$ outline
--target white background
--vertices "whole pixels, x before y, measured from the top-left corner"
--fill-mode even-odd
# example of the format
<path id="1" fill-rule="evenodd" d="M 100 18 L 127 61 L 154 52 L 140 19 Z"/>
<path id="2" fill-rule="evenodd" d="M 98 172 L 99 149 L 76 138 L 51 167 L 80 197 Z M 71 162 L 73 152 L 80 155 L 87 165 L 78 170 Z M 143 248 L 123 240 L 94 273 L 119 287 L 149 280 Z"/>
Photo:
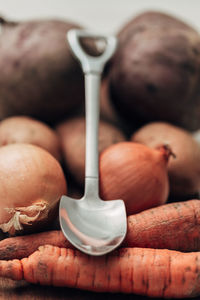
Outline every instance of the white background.
<path id="1" fill-rule="evenodd" d="M 137 14 L 150 9 L 153 10 L 157 10 L 169 13 L 179 17 L 183 19 L 200 31 L 200 0 L 137 0 L 139 1 L 133 0 L 0 0 L 0 14 L 5 17 L 17 20 L 54 17 L 67 19 L 83 25 L 88 28 L 100 31 L 103 33 L 114 33 L 125 23 L 131 18 Z"/>

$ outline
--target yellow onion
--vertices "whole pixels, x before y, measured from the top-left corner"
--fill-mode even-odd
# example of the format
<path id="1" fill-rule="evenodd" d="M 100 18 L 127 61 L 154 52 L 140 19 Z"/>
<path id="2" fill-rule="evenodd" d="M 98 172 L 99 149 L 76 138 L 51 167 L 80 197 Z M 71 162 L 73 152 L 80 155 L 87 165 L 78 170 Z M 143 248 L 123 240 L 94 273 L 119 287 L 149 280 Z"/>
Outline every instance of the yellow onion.
<path id="1" fill-rule="evenodd" d="M 38 229 L 43 229 L 43 224 L 49 224 L 55 216 L 57 210 L 59 198 L 66 193 L 66 183 L 63 171 L 58 161 L 47 151 L 39 147 L 33 145 L 20 143 L 18 144 L 12 144 L 0 147 L 0 229 L 4 232 L 14 235 L 15 233 Z"/>
<path id="2" fill-rule="evenodd" d="M 107 200 L 121 199 L 124 200 L 128 215 L 136 213 L 149 208 L 164 204 L 167 200 L 169 192 L 169 186 L 167 168 L 168 159 L 171 154 L 171 150 L 166 146 L 162 146 L 157 149 L 153 149 L 141 144 L 130 142 L 121 142 L 111 146 L 102 152 L 100 156 L 100 194 L 102 199 Z"/>

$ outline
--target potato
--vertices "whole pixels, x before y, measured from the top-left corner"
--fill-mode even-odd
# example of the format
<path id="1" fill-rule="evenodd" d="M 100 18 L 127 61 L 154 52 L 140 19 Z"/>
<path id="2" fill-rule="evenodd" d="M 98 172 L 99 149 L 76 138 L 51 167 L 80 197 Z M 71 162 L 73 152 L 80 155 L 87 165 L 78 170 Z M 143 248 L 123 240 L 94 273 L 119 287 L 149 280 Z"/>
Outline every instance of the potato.
<path id="1" fill-rule="evenodd" d="M 200 108 L 200 35 L 192 28 L 176 18 L 157 12 L 146 12 L 131 20 L 119 33 L 119 46 L 112 60 L 108 74 L 109 90 L 113 104 L 124 119 L 131 126 L 136 121 L 138 127 L 150 121 L 165 121 L 189 130 L 194 130 L 200 127 L 200 117 L 199 119 Z"/>
<path id="2" fill-rule="evenodd" d="M 0 67 L 1 71 L 0 82 L 0 120 L 13 115 L 27 115 L 52 124 L 65 118 L 74 110 L 78 110 L 82 104 L 84 96 L 84 90 L 83 77 L 80 65 L 72 55 L 66 40 L 66 34 L 69 29 L 74 28 L 81 28 L 78 25 L 64 21 L 56 20 L 38 20 L 19 22 L 11 22 L 1 19 L 0 52 Z M 95 52 L 96 50 L 94 44 L 89 45 L 86 43 L 85 47 Z"/>
<path id="3" fill-rule="evenodd" d="M 16 116 L 7 118 L 0 122 L 0 147 L 8 144 L 19 143 L 26 143 L 35 145 L 40 147 L 46 150 L 59 160 L 61 160 L 61 150 L 60 141 L 55 131 L 49 127 L 45 124 L 32 118 L 24 116 Z"/>
<path id="4" fill-rule="evenodd" d="M 133 25 L 136 26 L 135 30 L 135 33 L 140 32 L 148 28 L 149 29 L 153 29 L 157 30 L 158 28 L 162 28 L 162 30 L 170 29 L 174 30 L 174 26 L 177 29 L 189 30 L 194 31 L 194 30 L 191 26 L 176 18 L 167 14 L 159 12 L 153 11 L 148 11 L 143 13 L 142 13 L 137 16 L 126 24 L 123 27 L 119 32 L 118 34 L 120 37 L 120 41 L 121 45 L 123 43 L 125 39 L 129 38 L 129 34 L 133 35 L 132 34 L 133 29 Z"/>
<path id="5" fill-rule="evenodd" d="M 117 113 L 110 100 L 110 98 L 108 90 L 108 84 L 106 79 L 103 79 L 101 83 L 100 90 L 100 112 L 102 119 L 117 126 L 117 125 L 121 125 L 121 121 L 118 114 Z"/>
<path id="6" fill-rule="evenodd" d="M 62 150 L 63 150 L 63 154 L 66 166 L 70 171 L 73 176 L 80 185 L 83 186 L 85 173 L 85 117 L 77 117 L 66 121 L 58 125 L 56 129 L 60 137 Z M 112 125 L 104 121 L 100 121 L 99 128 L 99 153 L 101 153 L 104 149 L 113 144 L 125 140 L 123 133 Z"/>
<path id="7" fill-rule="evenodd" d="M 155 148 L 162 144 L 168 144 L 175 157 L 170 157 L 168 165 L 168 171 L 170 183 L 170 187 L 171 195 L 176 197 L 185 197 L 199 193 L 200 189 L 200 146 L 195 140 L 189 132 L 181 128 L 177 127 L 165 122 L 154 122 L 144 126 L 134 133 L 131 138 L 132 141 L 144 144 L 150 147 Z"/>

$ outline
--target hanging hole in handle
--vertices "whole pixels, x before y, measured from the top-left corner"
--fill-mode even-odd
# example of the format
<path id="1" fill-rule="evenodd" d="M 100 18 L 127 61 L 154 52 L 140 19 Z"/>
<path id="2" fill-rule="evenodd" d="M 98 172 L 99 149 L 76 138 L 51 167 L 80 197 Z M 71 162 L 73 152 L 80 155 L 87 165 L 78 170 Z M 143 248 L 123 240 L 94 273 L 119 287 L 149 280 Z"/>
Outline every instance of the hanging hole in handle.
<path id="1" fill-rule="evenodd" d="M 73 30 L 68 31 L 66 36 L 72 51 L 77 58 L 80 62 L 84 73 L 96 73 L 101 74 L 105 65 L 107 62 L 111 57 L 116 49 L 117 44 L 117 40 L 116 37 L 112 36 L 104 36 L 92 33 L 88 31 L 71 29 Z M 88 54 L 82 45 L 80 39 L 83 38 L 87 38 L 94 42 L 95 48 L 92 48 L 97 50 L 101 48 L 101 51 L 95 52 L 89 52 L 97 55 L 95 56 L 97 57 Z M 95 44 L 95 40 L 99 40 L 104 41 L 105 38 L 105 50 L 104 52 L 103 50 L 103 46 L 104 44 L 99 42 Z"/>
<path id="2" fill-rule="evenodd" d="M 104 52 L 107 46 L 107 41 L 105 38 L 101 38 L 85 37 L 79 37 L 79 41 L 81 46 L 86 53 L 91 56 L 97 57 L 102 55 Z"/>

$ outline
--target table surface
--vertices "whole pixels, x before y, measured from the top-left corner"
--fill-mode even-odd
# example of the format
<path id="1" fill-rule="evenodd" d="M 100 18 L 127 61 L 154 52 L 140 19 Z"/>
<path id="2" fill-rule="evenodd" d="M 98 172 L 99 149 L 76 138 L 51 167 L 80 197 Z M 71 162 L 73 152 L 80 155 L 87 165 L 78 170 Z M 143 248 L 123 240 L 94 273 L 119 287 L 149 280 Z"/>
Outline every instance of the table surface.
<path id="1" fill-rule="evenodd" d="M 107 293 L 97 293 L 79 290 L 68 288 L 56 287 L 48 286 L 44 286 L 29 284 L 24 281 L 15 281 L 8 279 L 0 279 L 0 300 L 12 300 L 16 299 L 37 300 L 58 300 L 56 299 L 63 300 L 111 300 L 111 294 Z M 151 299 L 146 297 L 140 297 L 136 295 L 115 294 L 115 300 L 136 300 L 136 299 L 140 300 Z"/>
<path id="2" fill-rule="evenodd" d="M 140 300 L 155 299 L 153 298 L 129 294 L 115 294 L 105 293 L 97 293 L 67 288 L 47 286 L 44 286 L 29 284 L 24 281 L 15 281 L 8 279 L 0 279 L 0 300 L 13 300 L 17 299 L 34 300 L 76 300 L 109 300 L 114 297 L 115 300 Z M 200 299 L 198 297 L 192 299 Z M 158 300 L 158 298 L 154 298 Z"/>

